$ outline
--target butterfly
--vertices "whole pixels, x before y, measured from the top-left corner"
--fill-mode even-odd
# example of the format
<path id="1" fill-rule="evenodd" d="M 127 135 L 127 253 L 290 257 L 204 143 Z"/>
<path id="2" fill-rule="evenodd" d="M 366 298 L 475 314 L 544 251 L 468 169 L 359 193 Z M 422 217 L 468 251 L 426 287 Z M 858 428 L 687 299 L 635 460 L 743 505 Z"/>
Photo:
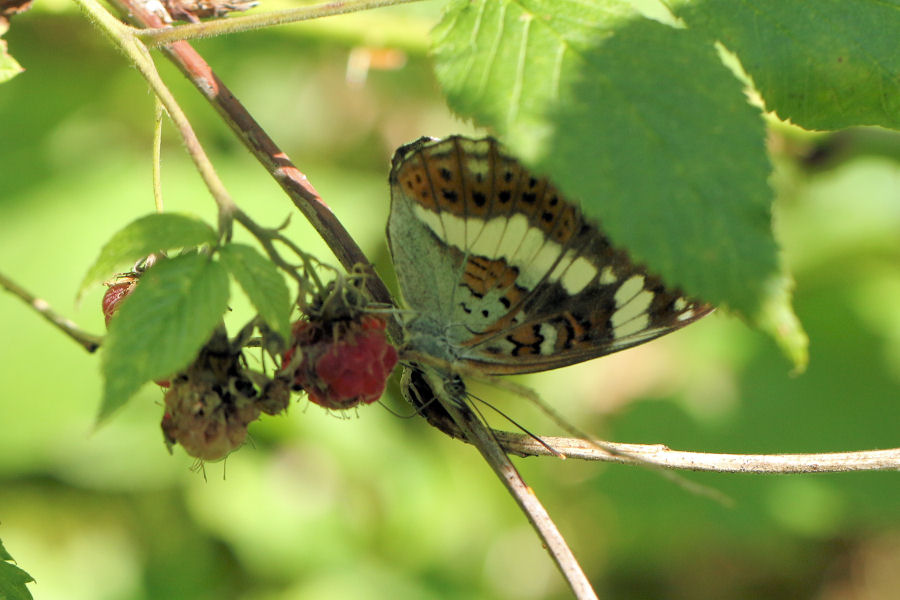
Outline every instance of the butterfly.
<path id="1" fill-rule="evenodd" d="M 594 221 L 584 215 L 577 204 L 565 198 L 547 178 L 533 174 L 491 137 L 476 139 L 454 136 L 443 139 L 422 138 L 396 150 L 390 175 L 391 205 L 388 226 L 389 244 L 402 295 L 413 316 L 406 323 L 407 345 L 414 353 L 450 370 L 446 377 L 465 372 L 493 375 L 535 372 L 566 366 L 632 347 L 684 327 L 714 310 L 711 305 L 689 297 L 632 261 L 626 251 L 613 245 Z"/>

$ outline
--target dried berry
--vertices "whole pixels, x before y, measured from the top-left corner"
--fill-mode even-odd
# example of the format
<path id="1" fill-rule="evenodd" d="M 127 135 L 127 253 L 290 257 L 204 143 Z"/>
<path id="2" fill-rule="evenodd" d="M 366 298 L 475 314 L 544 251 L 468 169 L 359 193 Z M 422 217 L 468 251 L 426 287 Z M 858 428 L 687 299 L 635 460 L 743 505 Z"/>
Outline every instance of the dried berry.
<path id="1" fill-rule="evenodd" d="M 165 396 L 166 409 L 161 426 L 168 445 L 181 444 L 189 455 L 208 461 L 219 460 L 241 445 L 246 439 L 248 425 L 259 417 L 260 411 L 252 401 L 222 393 L 222 389 L 200 382 L 185 379 L 177 380 Z"/>
<path id="2" fill-rule="evenodd" d="M 165 411 L 161 426 L 168 445 L 181 444 L 189 455 L 208 461 L 220 460 L 246 440 L 248 424 L 260 417 L 259 396 L 255 386 L 243 367 L 241 347 L 232 347 L 222 327 L 205 346 L 193 364 L 175 378 L 170 390 L 165 394 Z"/>

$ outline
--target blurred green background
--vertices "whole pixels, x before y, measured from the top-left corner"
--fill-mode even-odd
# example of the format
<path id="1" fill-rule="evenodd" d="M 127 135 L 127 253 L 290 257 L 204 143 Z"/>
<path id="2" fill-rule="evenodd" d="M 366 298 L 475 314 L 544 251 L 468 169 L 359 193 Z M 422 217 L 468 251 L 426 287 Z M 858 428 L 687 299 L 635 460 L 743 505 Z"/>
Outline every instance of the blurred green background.
<path id="1" fill-rule="evenodd" d="M 0 540 L 37 582 L 30 589 L 41 600 L 199 599 L 302 600 L 341 598 L 564 598 L 569 596 L 549 559 L 512 501 L 472 448 L 446 438 L 417 417 L 401 418 L 377 404 L 340 418 L 300 399 L 285 417 L 265 418 L 251 426 L 252 443 L 200 474 L 180 448 L 168 455 L 159 429 L 162 393 L 150 385 L 110 422 L 95 430 L 100 390 L 99 361 L 53 329 L 8 293 L 0 298 Z M 796 308 L 812 339 L 809 371 L 795 378 L 772 342 L 725 314 L 716 314 L 671 337 L 587 364 L 522 378 L 579 428 L 616 441 L 662 443 L 684 450 L 759 453 L 832 451 L 897 447 L 900 428 L 900 172 L 897 136 L 854 131 L 834 140 L 775 125 L 772 134 L 777 231 L 797 281 Z M 557 521 L 602 597 L 623 598 L 896 599 L 900 585 L 900 476 L 896 473 L 766 477 L 687 473 L 684 478 L 730 498 L 726 506 L 648 469 L 534 458 L 516 462 Z M 0 270 L 91 331 L 101 333 L 100 286 L 76 304 L 77 284 L 107 238 L 126 223 L 153 210 L 150 155 L 153 105 L 145 84 L 80 15 L 46 4 L 14 20 L 6 39 L 26 72 L 0 88 Z M 423 48 L 438 7 L 416 5 L 196 43 L 216 71 L 309 178 L 389 281 L 393 281 L 383 234 L 388 208 L 387 166 L 394 148 L 419 136 L 474 131 L 450 117 L 438 94 Z M 288 201 L 178 73 L 160 59 L 160 68 L 181 101 L 236 201 L 260 223 L 275 226 L 294 211 Z M 214 206 L 169 126 L 162 164 L 166 208 L 214 219 Z M 526 427 L 548 436 L 561 433 L 525 401 L 491 389 L 475 388 Z M 323 260 L 335 262 L 297 214 L 289 235 Z M 358 70 L 366 60 L 384 57 L 365 48 L 401 50 L 403 68 Z M 393 383 L 384 404 L 409 417 Z M 247 317 L 246 302 L 236 292 L 234 324 Z"/>

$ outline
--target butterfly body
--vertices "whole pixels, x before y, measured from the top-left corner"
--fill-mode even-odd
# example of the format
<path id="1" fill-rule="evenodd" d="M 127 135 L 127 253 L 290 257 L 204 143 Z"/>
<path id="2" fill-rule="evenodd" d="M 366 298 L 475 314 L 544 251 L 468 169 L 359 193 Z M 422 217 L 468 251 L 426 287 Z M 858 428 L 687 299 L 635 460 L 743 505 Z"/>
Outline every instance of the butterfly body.
<path id="1" fill-rule="evenodd" d="M 631 261 L 626 251 L 615 248 L 594 222 L 584 216 L 576 204 L 565 199 L 550 181 L 532 174 L 490 137 L 478 140 L 455 136 L 440 140 L 423 138 L 396 151 L 390 178 L 392 195 L 388 234 L 394 264 L 405 301 L 414 312 L 407 324 L 409 348 L 441 362 L 486 374 L 526 373 L 562 367 L 631 347 L 677 329 L 711 312 L 712 306 L 687 297 Z"/>

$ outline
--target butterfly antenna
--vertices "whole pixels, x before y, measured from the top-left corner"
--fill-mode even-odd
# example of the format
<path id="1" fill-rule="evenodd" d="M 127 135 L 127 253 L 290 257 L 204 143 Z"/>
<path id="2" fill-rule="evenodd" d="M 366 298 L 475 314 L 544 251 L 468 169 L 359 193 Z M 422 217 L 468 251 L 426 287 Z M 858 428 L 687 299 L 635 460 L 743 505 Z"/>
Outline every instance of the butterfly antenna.
<path id="1" fill-rule="evenodd" d="M 391 415 L 404 420 L 413 418 L 420 415 L 419 411 L 415 409 L 412 413 L 408 414 L 403 414 L 391 407 L 381 400 L 379 400 L 378 403 L 384 409 L 391 414 Z"/>
<path id="2" fill-rule="evenodd" d="M 497 407 L 489 402 L 471 393 L 467 393 L 468 397 L 473 399 L 486 406 L 506 420 L 515 427 L 544 447 L 549 453 L 558 458 L 565 460 L 566 456 L 555 449 L 548 444 L 541 438 L 527 429 Z M 470 406 L 483 422 L 487 425 L 487 421 L 482 412 L 473 404 Z M 493 433 L 493 429 L 488 426 L 488 431 Z M 498 439 L 498 444 L 502 445 Z"/>
<path id="3" fill-rule="evenodd" d="M 720 491 L 705 485 L 694 482 L 674 472 L 666 470 L 646 461 L 642 457 L 614 447 L 589 435 L 573 425 L 540 398 L 534 390 L 509 381 L 487 378 L 480 378 L 487 382 L 512 392 L 530 401 L 556 424 L 570 435 L 583 440 L 598 449 L 615 456 L 622 456 L 641 463 L 646 467 L 652 469 L 668 480 L 688 491 L 697 495 L 706 497 L 726 507 L 734 505 L 734 500 Z M 526 431 L 532 437 L 545 447 L 548 447 L 544 442 Z M 509 421 L 519 427 L 514 421 Z M 554 454 L 558 453 L 551 449 Z"/>
<path id="4" fill-rule="evenodd" d="M 576 427 L 563 416 L 542 400 L 538 394 L 532 389 L 510 381 L 493 378 L 482 378 L 486 382 L 516 394 L 532 403 L 554 423 L 568 434 L 586 441 L 599 449 L 614 455 L 624 455 L 628 454 L 612 447 L 602 441 L 595 439 L 590 435 Z"/>

